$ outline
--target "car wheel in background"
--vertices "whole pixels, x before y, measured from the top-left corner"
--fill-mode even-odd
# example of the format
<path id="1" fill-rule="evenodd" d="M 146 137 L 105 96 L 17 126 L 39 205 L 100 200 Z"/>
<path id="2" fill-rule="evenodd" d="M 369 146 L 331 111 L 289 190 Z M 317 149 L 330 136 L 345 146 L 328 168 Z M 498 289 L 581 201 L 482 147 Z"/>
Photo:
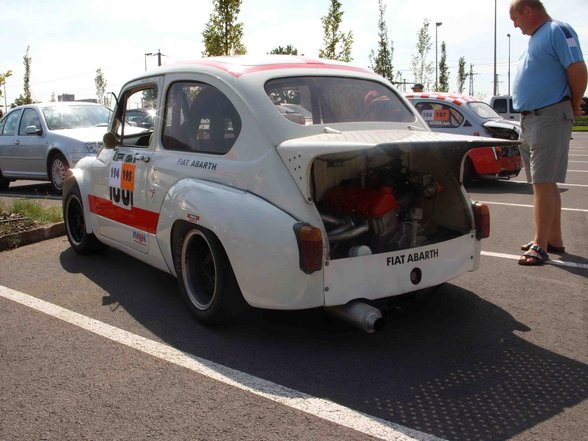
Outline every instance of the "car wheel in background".
<path id="1" fill-rule="evenodd" d="M 3 191 L 8 189 L 11 181 L 8 179 L 4 178 L 1 171 L 0 172 L 0 191 Z"/>
<path id="2" fill-rule="evenodd" d="M 88 233 L 86 229 L 83 206 L 80 193 L 79 187 L 76 185 L 64 195 L 63 202 L 63 216 L 65 224 L 67 237 L 72 248 L 79 254 L 88 254 L 104 250 L 107 247 L 97 239 L 92 233 Z"/>
<path id="3" fill-rule="evenodd" d="M 467 156 L 464 162 L 463 180 L 463 184 L 470 183 L 477 177 L 477 174 L 475 168 L 471 159 Z"/>
<path id="4" fill-rule="evenodd" d="M 69 167 L 68 163 L 64 156 L 60 153 L 53 153 L 48 162 L 48 168 L 52 191 L 58 194 L 61 194 L 63 189 L 63 183 L 65 178 L 65 174 Z"/>
<path id="5" fill-rule="evenodd" d="M 189 307 L 198 320 L 207 324 L 219 324 L 236 314 L 244 303 L 228 258 L 220 242 L 212 232 L 189 224 L 183 224 L 174 233 L 174 262 L 180 290 Z"/>

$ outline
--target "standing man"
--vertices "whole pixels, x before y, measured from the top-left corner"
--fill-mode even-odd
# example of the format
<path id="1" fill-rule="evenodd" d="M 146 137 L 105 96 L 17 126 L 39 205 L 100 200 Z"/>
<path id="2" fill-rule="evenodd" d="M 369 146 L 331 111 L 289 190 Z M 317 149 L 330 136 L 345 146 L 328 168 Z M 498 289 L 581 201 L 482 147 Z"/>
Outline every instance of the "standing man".
<path id="1" fill-rule="evenodd" d="M 527 179 L 533 185 L 534 203 L 535 236 L 531 242 L 520 247 L 525 252 L 518 262 L 522 265 L 542 265 L 549 257 L 547 252 L 561 253 L 565 252 L 561 230 L 561 199 L 557 182 L 565 182 L 567 172 L 569 144 L 574 117 L 582 115 L 581 103 L 587 83 L 587 71 L 577 35 L 568 24 L 552 20 L 540 0 L 511 0 L 510 17 L 515 27 L 530 37 L 528 48 L 519 61 L 518 70 L 513 87 L 513 106 L 522 113 L 523 143 L 520 148 Z"/>

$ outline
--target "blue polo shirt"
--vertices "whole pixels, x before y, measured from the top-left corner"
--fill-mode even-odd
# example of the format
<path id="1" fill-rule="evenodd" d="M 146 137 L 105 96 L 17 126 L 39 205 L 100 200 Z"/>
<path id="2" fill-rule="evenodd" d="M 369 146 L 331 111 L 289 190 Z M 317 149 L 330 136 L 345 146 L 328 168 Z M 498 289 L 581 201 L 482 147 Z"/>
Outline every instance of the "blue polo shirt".
<path id="1" fill-rule="evenodd" d="M 567 75 L 567 68 L 574 62 L 583 61 L 583 56 L 576 33 L 568 24 L 557 21 L 548 21 L 535 31 L 531 37 L 526 51 L 519 60 L 517 73 L 514 80 L 513 89 L 513 107 L 519 111 L 530 111 L 560 102 L 566 96 L 571 96 Z"/>

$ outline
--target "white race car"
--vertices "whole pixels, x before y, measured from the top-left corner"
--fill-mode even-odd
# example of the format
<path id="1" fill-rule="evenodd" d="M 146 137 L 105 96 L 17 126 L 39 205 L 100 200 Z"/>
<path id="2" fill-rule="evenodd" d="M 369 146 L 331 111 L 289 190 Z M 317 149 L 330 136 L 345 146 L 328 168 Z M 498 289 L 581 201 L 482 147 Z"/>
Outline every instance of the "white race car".
<path id="1" fill-rule="evenodd" d="M 97 156 L 83 159 L 69 172 L 64 185 L 63 207 L 68 239 L 74 250 L 82 255 L 111 246 L 175 276 L 185 300 L 198 319 L 206 323 L 220 323 L 238 312 L 243 305 L 267 309 L 302 309 L 323 307 L 371 333 L 383 324 L 378 301 L 436 286 L 478 267 L 482 238 L 489 234 L 488 207 L 470 200 L 459 180 L 465 153 L 471 148 L 492 145 L 513 145 L 514 141 L 433 133 L 415 110 L 386 80 L 366 69 L 338 62 L 287 56 L 270 56 L 258 59 L 245 56 L 210 58 L 161 68 L 126 83 L 122 88 L 109 131 Z M 154 116 L 150 128 L 127 125 L 125 114 L 135 108 L 148 109 Z"/>

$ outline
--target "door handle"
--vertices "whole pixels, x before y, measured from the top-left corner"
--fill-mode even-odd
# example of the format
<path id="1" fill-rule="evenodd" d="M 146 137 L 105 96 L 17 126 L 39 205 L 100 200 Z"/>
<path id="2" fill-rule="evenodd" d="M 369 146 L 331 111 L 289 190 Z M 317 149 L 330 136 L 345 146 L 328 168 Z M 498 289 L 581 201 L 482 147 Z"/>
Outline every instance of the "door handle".
<path id="1" fill-rule="evenodd" d="M 20 140 L 17 140 L 13 143 L 17 146 L 21 145 L 20 144 Z"/>
<path id="2" fill-rule="evenodd" d="M 134 155 L 135 159 L 141 161 L 145 162 L 149 162 L 150 161 L 150 157 L 143 154 L 138 153 Z"/>

